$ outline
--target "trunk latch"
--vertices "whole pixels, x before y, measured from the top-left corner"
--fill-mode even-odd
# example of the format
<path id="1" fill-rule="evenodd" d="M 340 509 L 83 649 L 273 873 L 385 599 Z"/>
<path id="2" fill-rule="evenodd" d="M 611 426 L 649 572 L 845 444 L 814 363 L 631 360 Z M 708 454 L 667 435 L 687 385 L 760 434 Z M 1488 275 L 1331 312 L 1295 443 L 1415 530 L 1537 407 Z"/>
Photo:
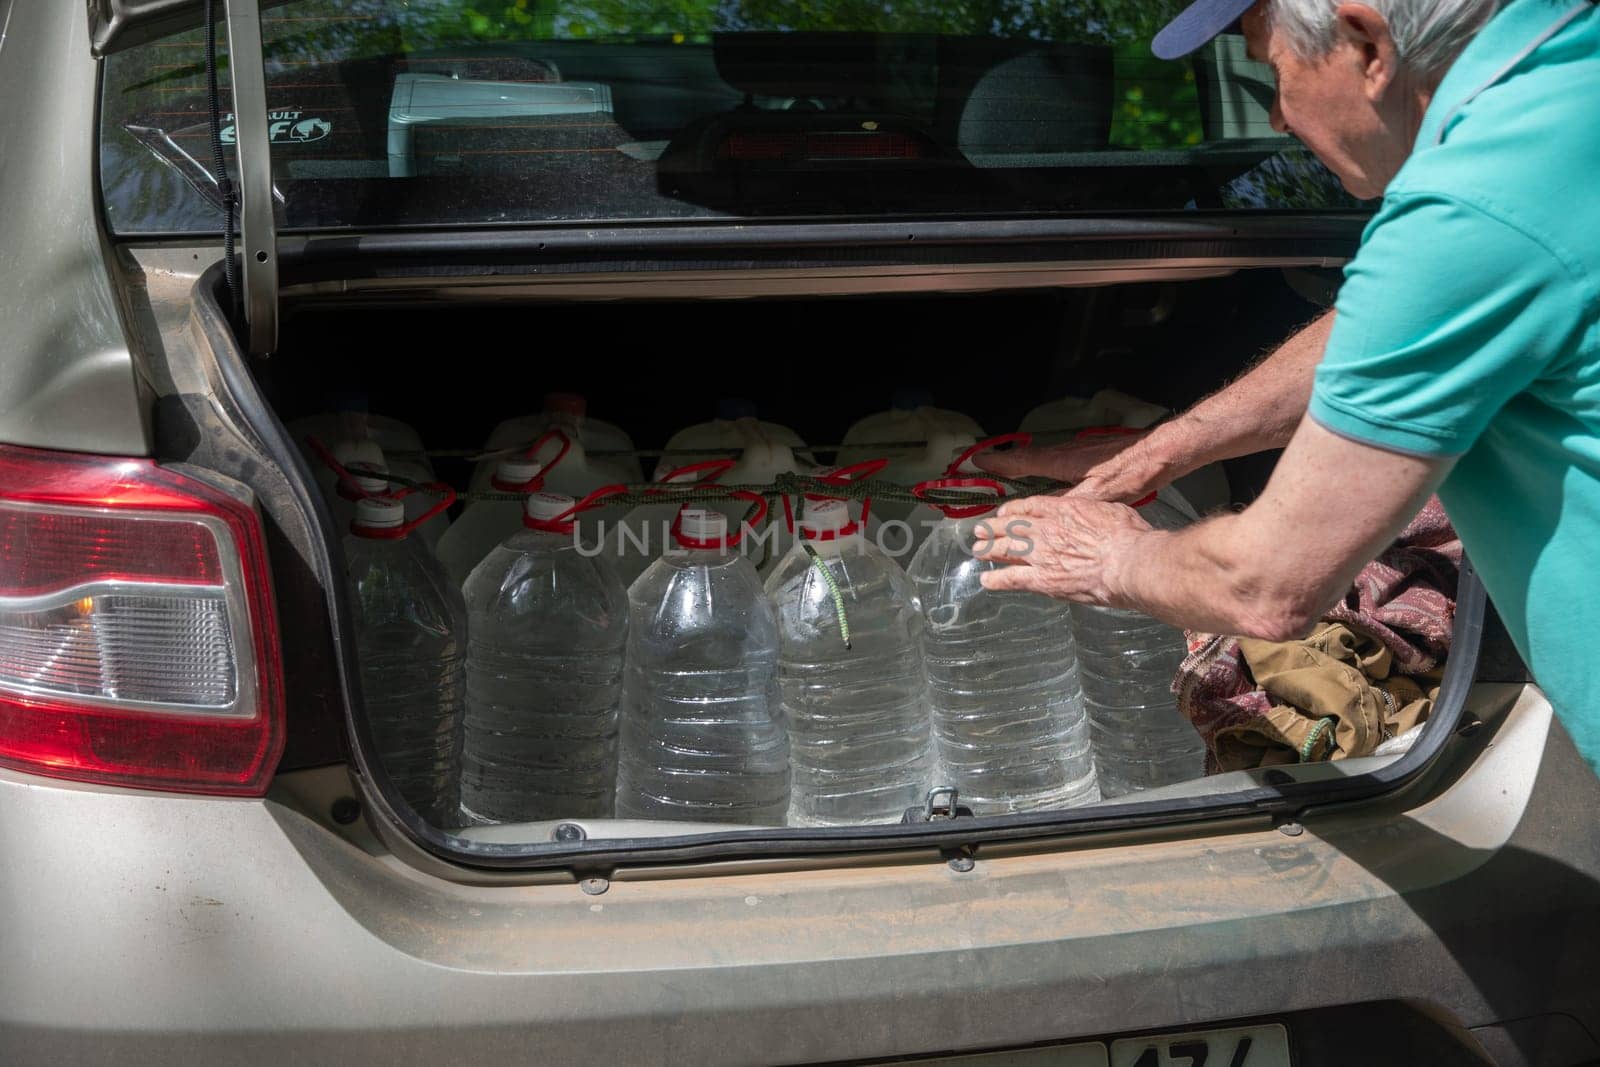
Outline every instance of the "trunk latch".
<path id="1" fill-rule="evenodd" d="M 926 823 L 951 820 L 961 817 L 972 817 L 971 809 L 959 805 L 959 790 L 952 786 L 936 786 L 928 791 L 924 806 L 907 808 L 902 818 L 902 824 Z"/>

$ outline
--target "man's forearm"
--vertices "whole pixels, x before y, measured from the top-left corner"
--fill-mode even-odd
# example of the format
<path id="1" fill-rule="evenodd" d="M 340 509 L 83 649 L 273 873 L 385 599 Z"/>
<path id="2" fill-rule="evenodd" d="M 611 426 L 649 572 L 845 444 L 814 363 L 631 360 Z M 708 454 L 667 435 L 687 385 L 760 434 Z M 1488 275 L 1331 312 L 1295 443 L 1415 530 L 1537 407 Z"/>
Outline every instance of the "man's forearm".
<path id="1" fill-rule="evenodd" d="M 1242 377 L 1151 432 L 1139 444 L 1165 471 L 1169 480 L 1189 473 L 1210 463 L 1286 446 L 1309 405 L 1315 370 L 1322 357 L 1336 314 L 1330 310 L 1297 332 Z"/>
<path id="2" fill-rule="evenodd" d="M 1194 629 L 1283 640 L 1299 638 L 1345 590 L 1362 565 L 1376 556 L 1418 511 L 1450 471 L 1453 460 L 1391 452 L 1341 437 L 1305 417 L 1261 497 L 1242 513 L 1220 515 L 1176 532 L 1112 529 L 1103 564 L 1108 602 Z"/>

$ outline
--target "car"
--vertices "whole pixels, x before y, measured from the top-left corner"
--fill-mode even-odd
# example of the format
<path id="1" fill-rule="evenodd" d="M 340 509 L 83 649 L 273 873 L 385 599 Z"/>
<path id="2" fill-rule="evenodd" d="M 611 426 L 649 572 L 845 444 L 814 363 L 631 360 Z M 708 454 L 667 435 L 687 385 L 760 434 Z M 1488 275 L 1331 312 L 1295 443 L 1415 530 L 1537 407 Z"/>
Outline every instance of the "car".
<path id="1" fill-rule="evenodd" d="M 1237 770 L 1062 810 L 971 816 L 948 794 L 896 824 L 809 829 L 575 819 L 530 825 L 436 826 L 414 811 L 387 776 L 366 715 L 341 535 L 293 421 L 339 407 L 406 419 L 434 452 L 410 457 L 462 491 L 493 422 L 536 410 L 545 390 L 576 390 L 643 442 L 658 442 L 737 395 L 827 441 L 905 382 L 931 382 L 993 432 L 1061 393 L 1114 386 L 1171 409 L 1195 400 L 1330 302 L 1369 212 L 1262 122 L 1262 78 L 1226 36 L 1193 65 L 1161 66 L 1145 55 L 1160 7 L 986 16 L 938 5 L 484 5 L 458 0 L 98 0 L 88 5 L 0 1 L 0 580 L 0 945 L 0 1058 L 9 1063 L 881 1063 L 1118 1065 L 1576 1064 L 1600 1061 L 1600 840 L 1590 830 L 1600 788 L 1506 638 L 1469 563 L 1460 571 L 1452 645 L 1431 719 L 1404 754 Z M 1226 466 L 1227 503 L 1246 502 L 1271 470 L 1270 455 Z"/>

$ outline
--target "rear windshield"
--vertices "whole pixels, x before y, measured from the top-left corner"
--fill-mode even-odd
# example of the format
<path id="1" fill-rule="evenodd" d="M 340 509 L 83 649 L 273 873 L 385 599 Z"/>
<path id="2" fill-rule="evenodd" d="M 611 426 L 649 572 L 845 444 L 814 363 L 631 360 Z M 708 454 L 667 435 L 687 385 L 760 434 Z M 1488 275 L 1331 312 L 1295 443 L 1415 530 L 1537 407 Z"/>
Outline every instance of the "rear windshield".
<path id="1" fill-rule="evenodd" d="M 302 0 L 269 7 L 262 17 L 280 227 L 295 229 L 687 219 L 1041 215 L 1092 212 L 1219 210 L 1347 210 L 1359 207 L 1297 142 L 1270 128 L 1271 72 L 1246 58 L 1242 36 L 1227 33 L 1189 60 L 1165 63 L 1150 56 L 1149 41 L 1182 0 L 1021 0 Z M 203 34 L 198 30 L 113 56 L 105 63 L 101 137 L 103 194 L 109 223 L 118 234 L 215 231 L 220 219 L 208 118 Z M 220 47 L 222 149 L 231 170 L 231 99 L 225 38 Z"/>

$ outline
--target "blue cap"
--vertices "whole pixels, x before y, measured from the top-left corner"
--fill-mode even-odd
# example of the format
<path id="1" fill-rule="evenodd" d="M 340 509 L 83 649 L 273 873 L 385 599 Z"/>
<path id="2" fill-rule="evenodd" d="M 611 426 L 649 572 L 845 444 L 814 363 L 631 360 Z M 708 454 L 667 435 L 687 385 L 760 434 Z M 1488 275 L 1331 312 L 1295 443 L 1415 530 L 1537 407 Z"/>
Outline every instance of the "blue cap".
<path id="1" fill-rule="evenodd" d="M 718 400 L 716 414 L 717 419 L 729 421 L 745 418 L 751 418 L 756 417 L 758 410 L 756 404 L 751 400 L 740 397 L 723 397 Z"/>
<path id="2" fill-rule="evenodd" d="M 1163 28 L 1152 41 L 1152 51 L 1159 58 L 1166 60 L 1180 59 L 1199 49 L 1225 30 L 1254 6 L 1256 0 L 1196 0 Z"/>

